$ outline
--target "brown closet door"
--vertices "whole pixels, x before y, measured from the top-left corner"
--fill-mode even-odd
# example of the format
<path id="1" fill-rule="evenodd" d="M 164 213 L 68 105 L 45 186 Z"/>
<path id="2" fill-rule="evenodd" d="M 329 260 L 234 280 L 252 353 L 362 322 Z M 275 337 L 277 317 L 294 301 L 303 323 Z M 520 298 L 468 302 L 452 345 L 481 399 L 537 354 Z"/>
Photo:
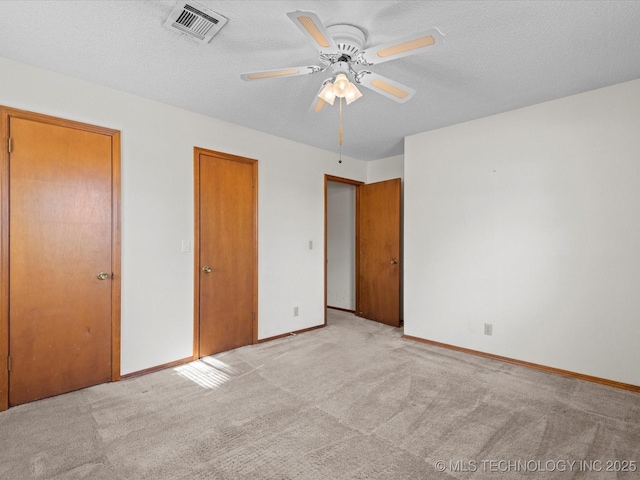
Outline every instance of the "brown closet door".
<path id="1" fill-rule="evenodd" d="M 257 161 L 210 151 L 197 150 L 196 163 L 198 178 L 197 218 L 198 232 L 198 316 L 196 335 L 199 341 L 196 346 L 197 356 L 202 357 L 256 342 L 255 314 L 257 291 L 257 222 L 256 181 Z"/>
<path id="2" fill-rule="evenodd" d="M 401 182 L 400 178 L 359 186 L 357 192 L 357 247 L 358 255 L 357 278 L 357 302 L 356 311 L 359 316 L 397 327 L 400 326 L 400 286 Z"/>
<path id="3" fill-rule="evenodd" d="M 11 117 L 9 121 L 12 150 L 9 159 L 10 211 L 9 216 L 9 352 L 11 359 L 9 378 L 9 405 L 15 405 L 105 382 L 111 379 L 111 360 L 112 192 L 112 136 L 49 123 Z"/>

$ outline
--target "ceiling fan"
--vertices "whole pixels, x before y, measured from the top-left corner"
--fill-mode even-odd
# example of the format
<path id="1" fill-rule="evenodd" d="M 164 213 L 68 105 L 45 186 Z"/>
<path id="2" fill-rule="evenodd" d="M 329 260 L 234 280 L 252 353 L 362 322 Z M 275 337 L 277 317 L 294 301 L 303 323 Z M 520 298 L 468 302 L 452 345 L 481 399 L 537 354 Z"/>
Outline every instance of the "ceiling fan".
<path id="1" fill-rule="evenodd" d="M 399 103 L 407 102 L 415 93 L 414 89 L 364 68 L 356 71 L 360 66 L 367 67 L 421 52 L 427 48 L 437 46 L 443 43 L 443 35 L 435 28 L 409 35 L 394 41 L 364 49 L 365 33 L 353 25 L 341 24 L 325 27 L 316 14 L 309 11 L 296 11 L 286 14 L 318 50 L 320 65 L 299 66 L 273 70 L 258 71 L 242 74 L 241 78 L 246 81 L 251 81 L 269 78 L 314 74 L 331 70 L 332 76 L 323 82 L 309 110 L 319 112 L 327 102 L 332 104 L 336 97 L 344 98 L 348 104 L 360 97 L 360 93 L 355 85 L 349 82 L 348 77 L 352 78 L 354 82 Z"/>

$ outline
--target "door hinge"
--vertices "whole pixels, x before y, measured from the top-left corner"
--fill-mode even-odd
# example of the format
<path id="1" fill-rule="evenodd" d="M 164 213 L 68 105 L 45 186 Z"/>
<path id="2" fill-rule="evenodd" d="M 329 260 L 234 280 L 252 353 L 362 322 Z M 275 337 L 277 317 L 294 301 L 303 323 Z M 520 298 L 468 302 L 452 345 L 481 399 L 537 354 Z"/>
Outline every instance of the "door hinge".
<path id="1" fill-rule="evenodd" d="M 7 370 L 10 371 L 11 369 L 11 356 L 8 356 L 7 359 Z"/>
<path id="2" fill-rule="evenodd" d="M 7 139 L 7 149 L 8 153 L 11 153 L 12 151 L 12 139 L 13 138 L 9 137 Z"/>

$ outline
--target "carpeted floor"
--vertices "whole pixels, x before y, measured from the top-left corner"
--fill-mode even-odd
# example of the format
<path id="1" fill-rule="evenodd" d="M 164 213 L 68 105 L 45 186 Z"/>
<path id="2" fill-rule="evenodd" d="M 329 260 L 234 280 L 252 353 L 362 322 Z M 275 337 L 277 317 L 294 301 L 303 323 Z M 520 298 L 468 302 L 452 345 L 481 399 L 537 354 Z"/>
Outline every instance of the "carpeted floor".
<path id="1" fill-rule="evenodd" d="M 9 409 L 0 414 L 0 479 L 136 479 L 381 479 L 578 478 L 600 479 L 639 478 L 640 460 L 640 395 L 430 346 L 401 338 L 401 331 L 330 309 L 328 326 L 322 329 L 228 352 L 176 368 L 113 384 L 106 384 Z"/>

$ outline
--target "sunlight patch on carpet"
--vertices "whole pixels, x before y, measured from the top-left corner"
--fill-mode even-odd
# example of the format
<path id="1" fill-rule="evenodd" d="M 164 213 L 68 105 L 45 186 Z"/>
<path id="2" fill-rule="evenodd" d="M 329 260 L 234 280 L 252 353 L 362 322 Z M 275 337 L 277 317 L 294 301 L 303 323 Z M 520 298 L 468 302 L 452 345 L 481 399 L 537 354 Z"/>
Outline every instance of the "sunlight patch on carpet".
<path id="1" fill-rule="evenodd" d="M 226 382 L 234 376 L 235 370 L 225 363 L 217 359 L 209 357 L 206 357 L 196 361 L 174 368 L 174 371 L 180 376 L 195 383 L 205 389 L 213 389 L 218 387 Z"/>

